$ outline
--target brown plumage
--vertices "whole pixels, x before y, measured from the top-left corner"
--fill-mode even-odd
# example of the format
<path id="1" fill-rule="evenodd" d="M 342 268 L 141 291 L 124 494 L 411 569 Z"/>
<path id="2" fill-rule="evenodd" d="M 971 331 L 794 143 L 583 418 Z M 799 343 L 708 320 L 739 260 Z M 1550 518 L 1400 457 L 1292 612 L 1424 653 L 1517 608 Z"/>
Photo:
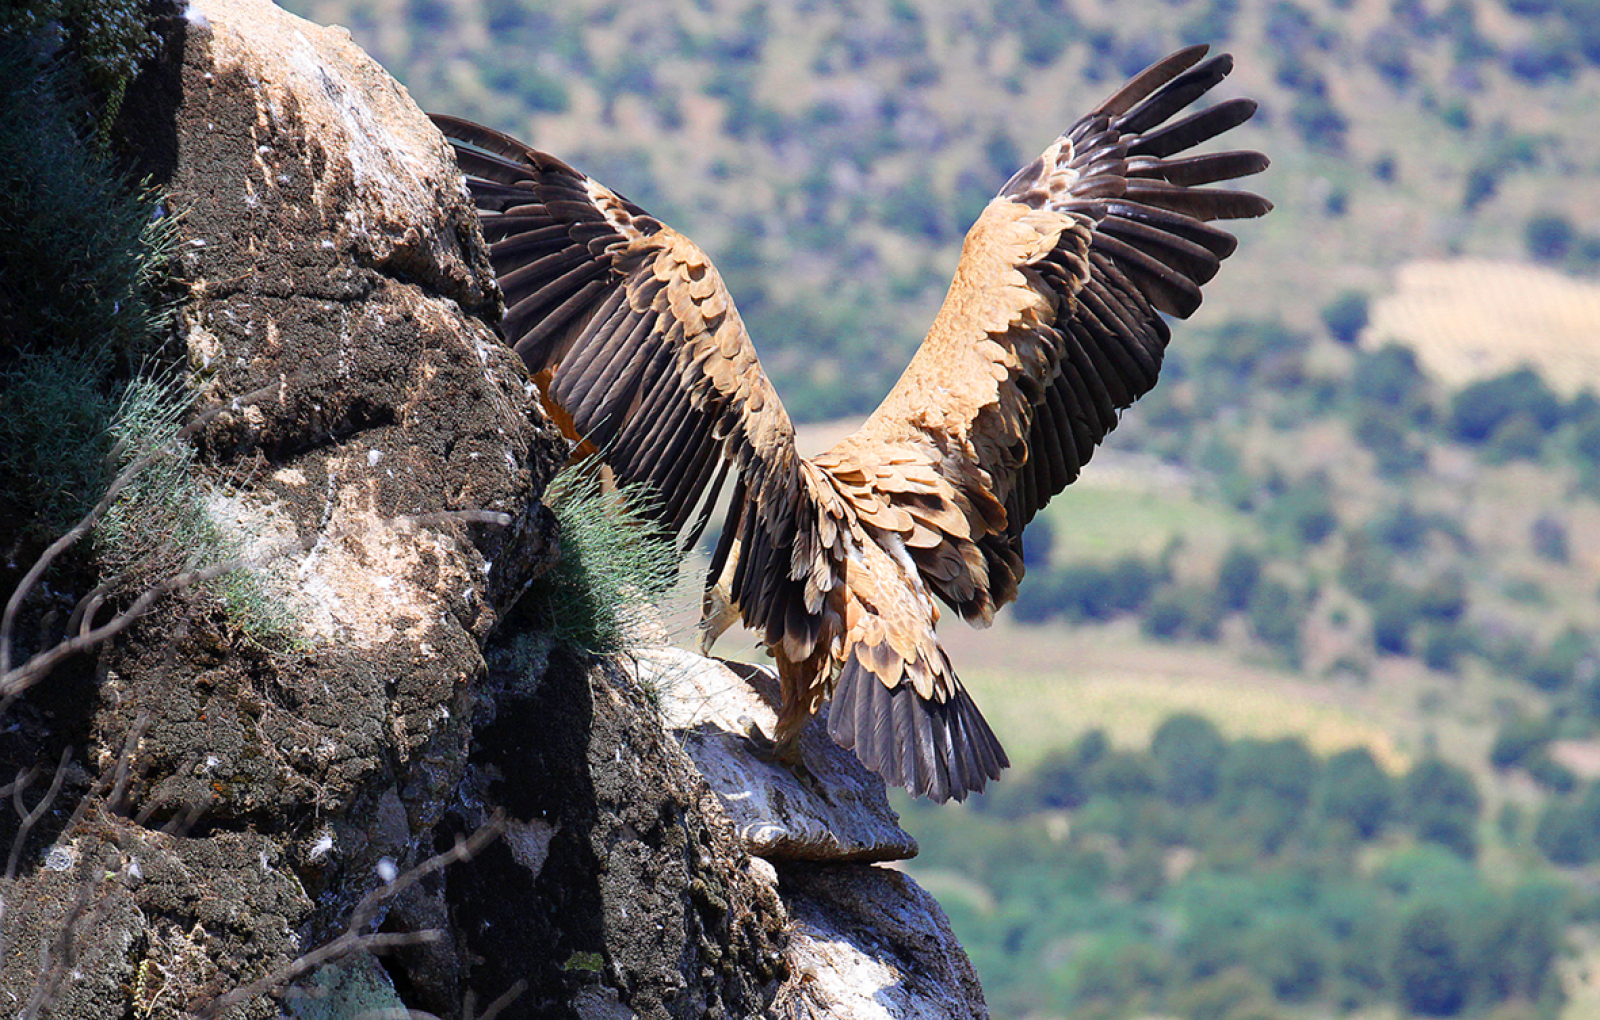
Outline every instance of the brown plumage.
<path id="1" fill-rule="evenodd" d="M 980 791 L 1010 763 L 935 638 L 940 601 L 980 625 L 1017 594 L 1023 528 L 1053 495 L 1072 482 L 1124 409 L 1155 384 L 1169 331 L 1163 315 L 1187 317 L 1236 240 L 1210 221 L 1263 215 L 1271 203 L 1251 193 L 1202 187 L 1260 172 L 1268 161 L 1256 152 L 1184 153 L 1250 118 L 1256 104 L 1240 98 L 1179 116 L 1230 72 L 1232 59 L 1195 46 L 1155 63 L 1081 120 L 1003 187 L 970 230 L 946 301 L 904 375 L 861 429 L 815 459 L 796 454 L 793 426 L 762 369 L 732 301 L 707 257 L 686 238 L 559 160 L 481 126 L 437 116 L 455 148 L 479 209 L 507 306 L 502 330 L 544 387 L 547 402 L 626 484 L 647 486 L 663 526 L 695 542 L 727 476 L 733 479 L 732 503 L 708 581 L 706 644 L 736 615 L 753 628 L 778 663 L 784 699 L 775 736 L 779 754 L 793 757 L 800 730 L 830 694 L 829 733 L 887 780 L 938 802 Z"/>

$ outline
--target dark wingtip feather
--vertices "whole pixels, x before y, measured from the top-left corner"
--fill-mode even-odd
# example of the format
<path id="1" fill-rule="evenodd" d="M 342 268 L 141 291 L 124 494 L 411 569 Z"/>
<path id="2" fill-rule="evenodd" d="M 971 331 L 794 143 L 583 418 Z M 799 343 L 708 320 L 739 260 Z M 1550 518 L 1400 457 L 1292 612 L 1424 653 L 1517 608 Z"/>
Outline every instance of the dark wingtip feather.
<path id="1" fill-rule="evenodd" d="M 952 799 L 959 801 L 982 790 L 1010 764 L 1006 754 L 969 695 L 958 683 L 953 697 L 943 703 L 921 698 L 909 684 L 888 688 L 852 654 L 838 678 L 829 710 L 828 731 L 837 744 L 854 751 L 863 764 L 893 785 L 903 786 L 909 794 L 942 803 Z"/>

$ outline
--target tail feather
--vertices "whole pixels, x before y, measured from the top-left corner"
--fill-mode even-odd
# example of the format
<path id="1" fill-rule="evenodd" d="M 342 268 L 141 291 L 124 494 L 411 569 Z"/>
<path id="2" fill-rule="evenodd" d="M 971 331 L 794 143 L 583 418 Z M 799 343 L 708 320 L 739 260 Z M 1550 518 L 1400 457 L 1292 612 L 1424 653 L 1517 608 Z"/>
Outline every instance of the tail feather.
<path id="1" fill-rule="evenodd" d="M 828 725 L 830 736 L 843 747 L 853 750 L 861 761 L 891 784 L 902 786 L 911 794 L 941 803 L 951 799 L 963 801 L 969 793 L 980 792 L 1010 764 L 998 741 L 967 692 L 958 683 L 952 696 L 944 702 L 922 698 L 909 683 L 889 688 L 852 655 L 841 672 L 833 694 Z"/>

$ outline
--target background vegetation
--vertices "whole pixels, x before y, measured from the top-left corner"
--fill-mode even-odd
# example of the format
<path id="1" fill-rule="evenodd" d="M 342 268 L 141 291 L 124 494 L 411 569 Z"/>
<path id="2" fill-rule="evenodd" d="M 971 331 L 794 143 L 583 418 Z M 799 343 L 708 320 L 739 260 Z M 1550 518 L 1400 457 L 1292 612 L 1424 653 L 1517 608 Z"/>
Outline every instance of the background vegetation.
<path id="1" fill-rule="evenodd" d="M 1192 323 L 1179 327 L 1160 386 L 1131 413 L 1083 478 L 1032 526 L 1022 600 L 988 643 L 947 627 L 954 659 L 1020 766 L 968 808 L 906 808 L 925 852 L 909 869 L 937 892 L 978 964 L 997 1016 L 1223 1018 L 1600 1015 L 1593 884 L 1600 844 L 1600 377 L 1533 359 L 1446 383 L 1413 348 L 1368 328 L 1402 266 L 1417 259 L 1515 259 L 1582 281 L 1600 273 L 1600 15 L 1587 0 L 1028 0 L 993 5 L 934 0 L 708 0 L 679 4 L 578 0 L 292 0 L 288 6 L 322 23 L 342 23 L 428 107 L 477 118 L 554 151 L 697 238 L 722 268 L 792 414 L 811 423 L 869 411 L 904 365 L 944 292 L 966 224 L 1002 181 L 1123 77 L 1182 42 L 1217 42 L 1240 56 L 1228 89 L 1261 99 L 1261 114 L 1234 139 L 1275 159 L 1255 185 L 1279 206 L 1269 219 L 1241 227 L 1241 245 Z M 1460 315 L 1484 317 L 1467 293 Z"/>

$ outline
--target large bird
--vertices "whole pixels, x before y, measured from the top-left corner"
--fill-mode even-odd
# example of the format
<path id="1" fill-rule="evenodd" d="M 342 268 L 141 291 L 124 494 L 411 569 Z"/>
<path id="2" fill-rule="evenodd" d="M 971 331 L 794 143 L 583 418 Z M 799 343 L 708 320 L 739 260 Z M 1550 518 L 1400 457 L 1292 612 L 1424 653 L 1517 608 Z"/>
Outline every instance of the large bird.
<path id="1" fill-rule="evenodd" d="M 1236 240 L 1211 221 L 1264 215 L 1271 203 L 1249 192 L 1204 187 L 1257 173 L 1269 162 L 1256 152 L 1186 153 L 1249 119 L 1256 104 L 1238 97 L 1194 113 L 1186 110 L 1230 73 L 1232 60 L 1193 46 L 1157 62 L 1102 102 L 1004 185 L 968 232 L 948 295 L 925 339 L 889 395 L 858 431 L 814 459 L 796 453 L 793 426 L 765 373 L 725 286 L 704 251 L 642 209 L 559 160 L 490 129 L 443 115 L 434 118 L 454 146 L 480 216 L 506 306 L 503 335 L 526 362 L 562 428 L 604 459 L 621 484 L 645 487 L 660 523 L 692 545 L 730 473 L 734 490 L 708 578 L 703 635 L 706 648 L 736 616 L 754 630 L 777 662 L 783 696 L 772 747 L 780 759 L 797 762 L 799 733 L 831 693 L 828 733 L 888 781 L 939 802 L 980 791 L 1010 763 L 935 637 L 941 602 L 981 626 L 1018 593 L 1023 528 L 1079 471 L 1126 408 L 1155 384 L 1170 330 L 1163 316 L 1188 317 Z"/>

